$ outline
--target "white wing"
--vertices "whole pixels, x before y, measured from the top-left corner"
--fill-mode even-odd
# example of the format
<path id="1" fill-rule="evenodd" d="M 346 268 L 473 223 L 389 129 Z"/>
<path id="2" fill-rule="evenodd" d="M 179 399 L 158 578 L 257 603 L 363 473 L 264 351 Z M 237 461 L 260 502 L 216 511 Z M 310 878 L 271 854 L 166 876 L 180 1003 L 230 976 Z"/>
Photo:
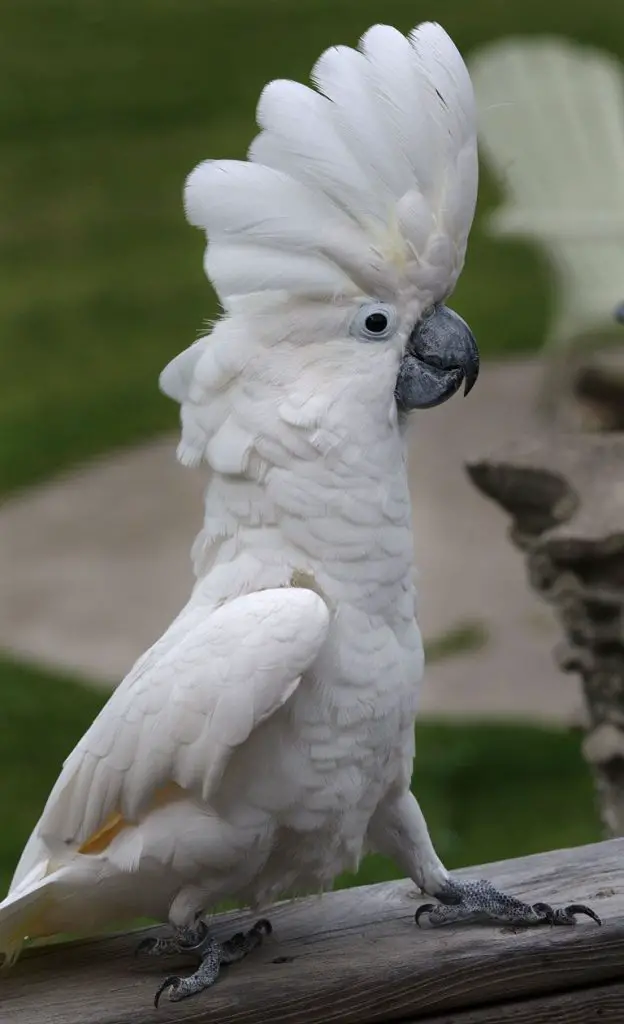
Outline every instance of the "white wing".
<path id="1" fill-rule="evenodd" d="M 49 798 L 35 832 L 51 845 L 84 843 L 98 831 L 111 813 L 118 812 L 133 822 L 148 808 L 157 789 L 172 782 L 206 801 L 215 789 L 233 749 L 246 741 L 255 728 L 278 709 L 296 689 L 301 676 L 318 655 L 326 636 L 330 616 L 323 600 L 308 589 L 286 588 L 258 592 L 239 598 L 208 614 L 200 608 L 192 612 L 187 623 L 179 618 L 174 625 L 181 638 L 170 648 L 161 640 L 138 664 L 116 691 L 67 760 Z M 18 869 L 13 885 L 24 872 Z"/>

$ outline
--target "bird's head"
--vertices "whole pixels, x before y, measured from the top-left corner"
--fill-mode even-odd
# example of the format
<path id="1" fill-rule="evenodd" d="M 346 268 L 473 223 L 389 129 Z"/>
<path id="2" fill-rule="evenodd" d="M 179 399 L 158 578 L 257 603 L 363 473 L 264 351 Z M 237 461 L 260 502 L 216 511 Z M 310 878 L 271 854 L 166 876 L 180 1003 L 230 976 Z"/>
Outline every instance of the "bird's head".
<path id="1" fill-rule="evenodd" d="M 199 377 L 221 396 L 224 382 L 241 374 L 298 393 L 300 407 L 313 398 L 314 389 L 346 393 L 359 385 L 366 402 L 386 401 L 402 412 L 439 405 L 463 388 L 467 395 L 476 381 L 480 362 L 474 337 L 464 320 L 445 304 L 462 269 L 477 193 L 476 117 L 471 82 L 460 54 L 441 27 L 427 22 L 407 36 L 388 26 L 376 25 L 365 34 L 356 50 L 341 45 L 324 52 L 311 73 L 316 89 L 288 81 L 274 81 L 263 90 L 256 113 L 260 130 L 245 161 L 220 160 L 201 163 L 186 180 L 185 204 L 188 220 L 207 233 L 204 267 L 225 312 L 211 336 L 172 362 L 160 380 L 165 392 L 184 404 L 193 384 L 199 397 Z"/>

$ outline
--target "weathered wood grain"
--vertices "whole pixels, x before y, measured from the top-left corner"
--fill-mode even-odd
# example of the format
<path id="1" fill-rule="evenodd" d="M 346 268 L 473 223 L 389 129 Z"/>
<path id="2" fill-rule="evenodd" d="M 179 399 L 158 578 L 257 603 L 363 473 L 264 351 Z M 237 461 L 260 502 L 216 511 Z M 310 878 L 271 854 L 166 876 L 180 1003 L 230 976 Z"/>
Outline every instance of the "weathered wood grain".
<path id="1" fill-rule="evenodd" d="M 621 1024 L 624 1019 L 624 982 L 583 990 L 577 990 L 487 1007 L 479 1007 L 469 1010 L 440 1015 L 415 1018 L 403 1024 L 450 1024 L 590 1024 L 595 1021 L 601 1024 Z"/>
<path id="2" fill-rule="evenodd" d="M 517 933 L 498 927 L 451 927 L 437 931 L 414 928 L 413 915 L 419 901 L 410 898 L 414 886 L 406 882 L 382 884 L 280 905 L 270 914 L 276 935 L 246 961 L 227 970 L 212 991 L 176 1005 L 163 1000 L 157 1012 L 152 1004 L 155 987 L 176 962 L 135 961 L 132 954 L 139 933 L 32 950 L 7 974 L 0 976 L 0 1021 L 4 1024 L 153 1024 L 172 1021 L 199 1024 L 331 1024 L 366 1024 L 383 1021 L 431 1019 L 433 1015 L 558 993 L 619 980 L 624 966 L 624 838 L 586 847 L 550 853 L 458 872 L 463 877 L 487 877 L 503 889 L 534 901 L 590 902 L 605 921 L 602 928 L 584 920 L 575 928 L 543 928 Z M 229 914 L 214 921 L 217 935 L 228 935 L 246 916 Z"/>

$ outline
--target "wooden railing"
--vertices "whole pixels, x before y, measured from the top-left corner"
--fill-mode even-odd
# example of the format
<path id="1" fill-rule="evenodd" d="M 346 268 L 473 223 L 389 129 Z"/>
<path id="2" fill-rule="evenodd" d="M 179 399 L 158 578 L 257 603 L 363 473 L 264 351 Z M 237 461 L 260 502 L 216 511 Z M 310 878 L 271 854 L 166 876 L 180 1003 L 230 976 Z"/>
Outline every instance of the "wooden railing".
<path id="1" fill-rule="evenodd" d="M 27 952 L 13 969 L 0 976 L 0 1021 L 4 1024 L 153 1024 L 174 1021 L 201 1024 L 360 1024 L 397 1021 L 436 1024 L 609 1024 L 624 1021 L 624 838 L 575 849 L 557 851 L 456 872 L 459 877 L 487 877 L 499 887 L 534 902 L 587 902 L 601 915 L 603 926 L 581 918 L 575 928 L 543 926 L 530 930 L 468 925 L 431 930 L 414 927 L 414 912 L 422 898 L 407 881 L 380 884 L 278 905 L 270 912 L 275 934 L 244 962 L 226 969 L 214 988 L 185 1002 L 153 1004 L 154 991 L 167 972 L 177 964 L 135 959 L 132 954 L 141 931 L 91 941 L 36 948 Z M 233 913 L 214 919 L 215 934 L 223 937 L 237 928 L 242 915 Z"/>

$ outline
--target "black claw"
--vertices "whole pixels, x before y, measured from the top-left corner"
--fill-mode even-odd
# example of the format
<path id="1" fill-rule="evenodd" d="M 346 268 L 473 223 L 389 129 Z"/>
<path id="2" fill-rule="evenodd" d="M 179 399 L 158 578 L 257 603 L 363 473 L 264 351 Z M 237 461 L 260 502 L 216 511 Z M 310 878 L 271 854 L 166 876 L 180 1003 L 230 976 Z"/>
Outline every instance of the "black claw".
<path id="1" fill-rule="evenodd" d="M 435 905 L 431 904 L 424 904 L 417 909 L 414 916 L 415 924 L 420 927 L 420 919 L 423 914 L 430 913 L 435 910 Z"/>
<path id="2" fill-rule="evenodd" d="M 259 919 L 253 926 L 250 931 L 254 934 L 258 934 L 262 936 L 269 936 L 273 933 L 273 928 L 269 920 L 265 919 Z"/>
<path id="3" fill-rule="evenodd" d="M 586 915 L 596 922 L 599 927 L 603 924 L 599 916 L 588 906 L 579 904 L 573 904 L 565 907 L 565 913 L 573 916 L 577 914 Z"/>
<path id="4" fill-rule="evenodd" d="M 169 988 L 174 988 L 174 990 L 178 988 L 180 984 L 180 978 L 176 976 L 171 976 L 166 978 L 157 991 L 154 998 L 154 1004 L 155 1008 L 158 1008 L 160 999 L 164 991 Z"/>
<path id="5" fill-rule="evenodd" d="M 533 905 L 533 909 L 538 915 L 542 917 L 544 922 L 551 925 L 564 924 L 575 924 L 575 915 L 580 914 L 588 916 L 600 926 L 602 923 L 598 915 L 590 908 L 584 905 L 578 904 L 572 904 L 560 909 L 555 909 L 547 903 L 537 903 Z"/>

